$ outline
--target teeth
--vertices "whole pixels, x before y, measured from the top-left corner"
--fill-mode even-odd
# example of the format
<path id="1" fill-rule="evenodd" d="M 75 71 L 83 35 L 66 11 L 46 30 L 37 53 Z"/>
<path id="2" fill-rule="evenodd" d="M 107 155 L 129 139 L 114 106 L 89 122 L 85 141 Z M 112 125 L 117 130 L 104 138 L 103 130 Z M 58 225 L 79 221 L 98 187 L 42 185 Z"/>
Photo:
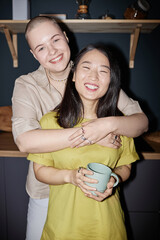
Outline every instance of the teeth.
<path id="1" fill-rule="evenodd" d="M 50 62 L 56 62 L 57 61 L 62 57 L 60 56 L 57 58 Z"/>
<path id="2" fill-rule="evenodd" d="M 90 89 L 98 89 L 98 86 L 86 84 L 84 85 Z"/>

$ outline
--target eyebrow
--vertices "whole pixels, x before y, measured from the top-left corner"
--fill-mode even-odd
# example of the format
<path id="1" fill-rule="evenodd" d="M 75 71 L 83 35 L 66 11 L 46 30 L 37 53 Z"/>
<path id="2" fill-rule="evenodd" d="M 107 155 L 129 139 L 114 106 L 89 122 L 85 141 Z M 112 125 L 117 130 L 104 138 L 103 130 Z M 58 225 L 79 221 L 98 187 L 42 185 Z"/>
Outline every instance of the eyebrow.
<path id="1" fill-rule="evenodd" d="M 89 64 L 93 64 L 89 61 L 84 61 L 80 64 L 85 64 L 85 63 Z M 110 67 L 106 65 L 101 65 L 99 66 L 104 67 L 110 70 Z"/>
<path id="2" fill-rule="evenodd" d="M 56 34 L 54 35 L 49 39 L 51 40 L 57 36 L 61 35 L 60 34 Z M 35 50 L 39 47 L 43 46 L 43 43 L 38 45 L 33 49 Z"/>

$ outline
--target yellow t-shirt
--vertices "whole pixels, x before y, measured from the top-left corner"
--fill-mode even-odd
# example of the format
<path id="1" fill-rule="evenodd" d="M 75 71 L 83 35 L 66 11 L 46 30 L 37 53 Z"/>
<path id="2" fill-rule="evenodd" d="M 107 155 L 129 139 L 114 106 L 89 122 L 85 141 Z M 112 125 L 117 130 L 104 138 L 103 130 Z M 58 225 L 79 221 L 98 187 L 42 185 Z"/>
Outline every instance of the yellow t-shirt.
<path id="1" fill-rule="evenodd" d="M 124 221 L 124 217 L 119 198 L 118 187 L 110 197 L 101 202 L 96 201 L 85 196 L 83 192 L 77 187 L 71 184 L 65 184 L 61 185 L 50 186 L 50 191 L 48 213 L 41 240 L 42 239 L 49 240 L 51 239 L 56 240 L 109 240 L 113 239 L 116 240 L 123 240 L 127 239 Z M 79 166 L 86 167 L 89 162 L 97 162 L 102 163 L 108 166 L 112 169 L 119 166 L 129 164 L 139 159 L 135 149 L 134 143 L 132 138 L 122 137 L 122 146 L 118 149 L 109 148 L 95 144 L 79 148 L 67 148 L 56 152 L 40 154 L 29 154 L 28 159 L 37 163 L 61 169 L 78 169 Z M 52 112 L 42 117 L 41 122 L 40 122 L 43 129 L 61 129 L 57 122 L 56 113 Z"/>

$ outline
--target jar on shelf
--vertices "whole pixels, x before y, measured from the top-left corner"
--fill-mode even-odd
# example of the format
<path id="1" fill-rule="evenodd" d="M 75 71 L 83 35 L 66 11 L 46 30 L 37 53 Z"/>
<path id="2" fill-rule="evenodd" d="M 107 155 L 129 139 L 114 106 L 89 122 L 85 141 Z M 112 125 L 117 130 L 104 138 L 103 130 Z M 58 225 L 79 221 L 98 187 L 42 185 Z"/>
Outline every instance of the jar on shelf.
<path id="1" fill-rule="evenodd" d="M 89 8 L 88 10 L 89 6 L 90 0 L 76 0 L 76 4 L 77 3 L 79 7 L 75 16 L 75 18 L 80 19 L 89 19 L 91 18 L 89 12 Z"/>
<path id="2" fill-rule="evenodd" d="M 109 13 L 109 10 L 107 9 L 105 14 L 100 17 L 103 19 L 112 19 L 112 17 Z"/>
<path id="3" fill-rule="evenodd" d="M 124 18 L 127 19 L 143 19 L 147 18 L 148 10 L 149 12 L 150 7 L 149 3 L 145 0 L 138 0 L 136 1 L 127 7 L 127 8 L 124 14 Z"/>

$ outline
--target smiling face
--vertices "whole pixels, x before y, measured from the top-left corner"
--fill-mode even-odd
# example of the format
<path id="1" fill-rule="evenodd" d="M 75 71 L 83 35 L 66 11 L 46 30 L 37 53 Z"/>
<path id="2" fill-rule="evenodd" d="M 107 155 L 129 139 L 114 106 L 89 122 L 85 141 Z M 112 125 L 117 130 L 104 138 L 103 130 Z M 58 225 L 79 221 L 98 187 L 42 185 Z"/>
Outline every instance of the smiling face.
<path id="1" fill-rule="evenodd" d="M 70 60 L 70 50 L 69 48 L 67 39 L 65 35 L 58 26 L 50 21 L 44 21 L 46 22 L 39 23 L 34 27 L 27 33 L 27 39 L 31 49 L 31 51 L 33 55 L 39 62 L 43 67 L 47 69 L 51 72 L 57 74 L 55 73 L 60 73 L 64 71 L 68 65 L 68 64 Z"/>
<path id="2" fill-rule="evenodd" d="M 78 64 L 76 70 L 74 74 L 73 81 L 75 81 L 75 85 L 77 92 L 78 92 L 83 103 L 87 101 L 92 101 L 93 104 L 97 103 L 100 98 L 104 96 L 108 89 L 110 82 L 110 66 L 108 58 L 100 51 L 96 49 L 93 49 L 83 55 Z"/>

